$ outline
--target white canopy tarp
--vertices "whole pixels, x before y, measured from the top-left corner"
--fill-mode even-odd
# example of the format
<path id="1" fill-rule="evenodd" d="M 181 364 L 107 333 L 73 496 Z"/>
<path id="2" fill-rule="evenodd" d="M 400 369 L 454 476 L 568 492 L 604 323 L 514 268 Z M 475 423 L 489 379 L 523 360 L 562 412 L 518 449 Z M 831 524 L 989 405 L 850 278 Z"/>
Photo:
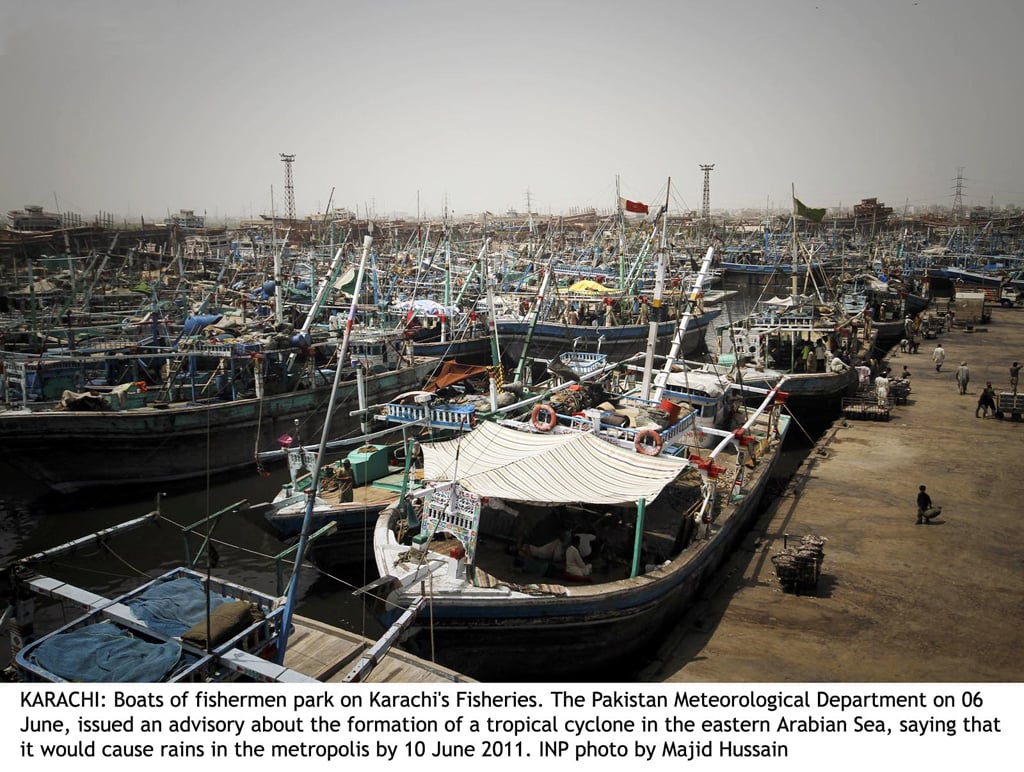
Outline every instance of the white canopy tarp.
<path id="1" fill-rule="evenodd" d="M 426 315 L 437 316 L 442 315 L 453 317 L 459 315 L 459 309 L 453 306 L 449 307 L 428 299 L 419 299 L 415 300 L 406 300 L 393 304 L 390 310 L 394 313 L 406 313 L 411 310 L 420 315 Z"/>
<path id="2" fill-rule="evenodd" d="M 775 296 L 764 302 L 769 306 L 779 309 L 786 309 L 801 306 L 810 300 L 809 296 L 799 295 L 792 295 L 784 297 Z"/>
<path id="3" fill-rule="evenodd" d="M 672 391 L 680 391 L 701 394 L 717 399 L 725 393 L 727 385 L 722 376 L 714 373 L 692 370 L 687 371 L 671 372 L 665 379 L 666 386 Z"/>
<path id="4" fill-rule="evenodd" d="M 651 501 L 689 465 L 687 461 L 672 457 L 651 457 L 614 445 L 587 432 L 536 434 L 486 422 L 459 438 L 424 445 L 424 480 L 445 481 L 456 479 L 460 485 L 478 495 L 516 501 L 555 504 L 582 503 L 601 505 L 636 503 L 641 499 Z"/>

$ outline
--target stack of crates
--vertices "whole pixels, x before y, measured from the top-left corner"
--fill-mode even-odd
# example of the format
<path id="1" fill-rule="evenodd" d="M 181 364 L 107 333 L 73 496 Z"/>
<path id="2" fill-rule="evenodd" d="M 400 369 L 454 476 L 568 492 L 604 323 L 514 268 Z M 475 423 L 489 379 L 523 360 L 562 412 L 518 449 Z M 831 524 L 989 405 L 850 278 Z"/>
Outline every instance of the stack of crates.
<path id="1" fill-rule="evenodd" d="M 1014 392 L 1000 392 L 997 396 L 997 413 L 1017 421 L 1021 420 L 1024 409 L 1024 393 Z"/>

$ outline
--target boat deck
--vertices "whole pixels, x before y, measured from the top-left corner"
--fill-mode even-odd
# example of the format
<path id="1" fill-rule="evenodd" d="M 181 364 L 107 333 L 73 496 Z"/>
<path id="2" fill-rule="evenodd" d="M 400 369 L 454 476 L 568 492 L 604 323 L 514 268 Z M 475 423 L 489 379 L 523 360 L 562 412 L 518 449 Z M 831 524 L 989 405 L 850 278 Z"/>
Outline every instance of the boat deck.
<path id="1" fill-rule="evenodd" d="M 289 639 L 284 665 L 319 681 L 333 683 L 344 682 L 348 674 L 374 642 L 357 634 L 305 617 L 295 616 L 293 620 L 295 628 Z M 393 648 L 385 654 L 363 682 L 375 683 L 408 682 L 469 682 L 473 680 L 452 670 Z"/>

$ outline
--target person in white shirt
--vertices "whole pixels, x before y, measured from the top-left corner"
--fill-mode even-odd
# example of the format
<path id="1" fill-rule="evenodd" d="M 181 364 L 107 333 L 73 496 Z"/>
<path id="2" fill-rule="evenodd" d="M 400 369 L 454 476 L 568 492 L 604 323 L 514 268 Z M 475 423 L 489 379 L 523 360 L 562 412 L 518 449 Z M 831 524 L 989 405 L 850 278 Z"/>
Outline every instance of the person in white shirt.
<path id="1" fill-rule="evenodd" d="M 569 575 L 583 577 L 589 576 L 592 572 L 592 565 L 585 562 L 581 554 L 580 547 L 580 537 L 576 536 L 572 544 L 567 549 L 565 555 L 565 561 L 566 571 Z"/>

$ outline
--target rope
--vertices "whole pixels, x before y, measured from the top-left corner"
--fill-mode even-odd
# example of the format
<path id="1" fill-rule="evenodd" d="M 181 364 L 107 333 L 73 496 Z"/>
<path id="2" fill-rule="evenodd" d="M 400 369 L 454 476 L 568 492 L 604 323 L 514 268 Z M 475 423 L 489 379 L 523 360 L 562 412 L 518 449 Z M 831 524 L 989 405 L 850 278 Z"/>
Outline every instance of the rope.
<path id="1" fill-rule="evenodd" d="M 148 574 L 130 563 L 125 559 L 119 555 L 108 545 L 104 545 L 108 553 L 117 560 L 140 576 L 148 576 Z"/>

